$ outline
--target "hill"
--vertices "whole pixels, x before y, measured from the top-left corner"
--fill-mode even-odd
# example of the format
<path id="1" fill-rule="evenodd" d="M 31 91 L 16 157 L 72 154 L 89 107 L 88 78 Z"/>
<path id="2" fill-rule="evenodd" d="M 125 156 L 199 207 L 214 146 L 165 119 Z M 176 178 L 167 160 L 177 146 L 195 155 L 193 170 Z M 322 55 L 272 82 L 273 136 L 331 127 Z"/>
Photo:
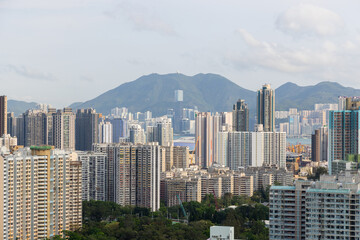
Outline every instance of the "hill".
<path id="1" fill-rule="evenodd" d="M 14 112 L 14 115 L 17 116 L 25 112 L 26 110 L 36 108 L 37 103 L 33 102 L 28 102 L 13 100 L 8 100 L 7 105 L 7 111 L 10 112 Z"/>
<path id="2" fill-rule="evenodd" d="M 360 96 L 360 90 L 349 87 L 345 87 L 335 82 L 321 82 L 313 86 L 299 86 L 296 84 L 288 82 L 276 89 L 276 110 L 287 110 L 290 108 L 297 108 L 300 110 L 309 110 L 314 109 L 314 103 L 338 103 L 338 96 Z"/>
<path id="3" fill-rule="evenodd" d="M 165 114 L 168 108 L 175 106 L 174 99 L 174 90 L 181 89 L 184 93 L 184 98 L 183 107 L 192 107 L 197 106 L 200 111 L 210 111 L 214 112 L 231 111 L 233 105 L 239 98 L 244 99 L 249 104 L 249 108 L 255 112 L 256 93 L 241 87 L 227 79 L 219 75 L 213 74 L 198 74 L 194 76 L 189 76 L 174 73 L 176 74 L 168 74 L 164 75 L 154 74 L 143 76 L 134 81 L 125 83 L 113 89 L 108 91 L 93 99 L 82 103 L 74 103 L 69 107 L 78 108 L 86 108 L 93 107 L 99 112 L 106 114 L 110 113 L 110 110 L 115 107 L 126 107 L 132 112 L 151 110 L 156 115 Z"/>

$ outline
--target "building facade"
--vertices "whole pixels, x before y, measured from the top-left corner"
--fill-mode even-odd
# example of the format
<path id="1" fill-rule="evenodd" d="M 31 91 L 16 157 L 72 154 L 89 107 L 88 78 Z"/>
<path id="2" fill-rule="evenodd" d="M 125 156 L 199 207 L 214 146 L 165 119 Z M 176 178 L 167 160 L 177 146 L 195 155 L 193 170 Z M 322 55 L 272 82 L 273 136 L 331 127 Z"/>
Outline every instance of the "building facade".
<path id="1" fill-rule="evenodd" d="M 50 238 L 56 235 L 62 235 L 63 230 L 68 230 L 73 231 L 79 229 L 82 225 L 81 176 L 81 163 L 77 161 L 77 156 L 60 150 L 53 150 L 48 146 L 36 147 L 22 149 L 13 155 L 8 155 L 0 157 L 2 170 L 0 174 L 0 183 L 3 189 L 0 196 L 2 207 L 0 210 L 0 215 L 3 225 L 3 231 L 0 232 L 1 239 L 41 239 Z"/>
<path id="2" fill-rule="evenodd" d="M 270 84 L 265 84 L 257 93 L 257 123 L 263 125 L 263 128 L 265 132 L 271 132 L 275 131 L 275 92 L 272 88 L 271 90 Z"/>
<path id="3" fill-rule="evenodd" d="M 344 172 L 338 175 L 328 176 L 322 175 L 319 181 L 315 182 L 305 181 L 297 181 L 294 186 L 272 186 L 270 190 L 270 239 L 295 239 L 299 240 L 304 239 L 359 239 L 360 233 L 360 207 L 359 203 L 360 199 L 359 188 L 360 178 L 359 173 Z"/>
<path id="4" fill-rule="evenodd" d="M 233 125 L 232 123 L 233 129 L 231 130 L 236 131 L 249 131 L 249 110 L 246 103 L 245 104 L 245 100 L 239 99 L 233 106 Z"/>

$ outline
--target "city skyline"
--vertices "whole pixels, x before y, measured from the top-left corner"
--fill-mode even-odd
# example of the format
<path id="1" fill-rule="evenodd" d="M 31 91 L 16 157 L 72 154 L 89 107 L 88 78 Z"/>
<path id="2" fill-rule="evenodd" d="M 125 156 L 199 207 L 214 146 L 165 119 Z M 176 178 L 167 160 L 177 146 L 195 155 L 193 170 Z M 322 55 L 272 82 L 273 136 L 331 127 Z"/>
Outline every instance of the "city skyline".
<path id="1" fill-rule="evenodd" d="M 5 0 L 0 7 L 1 19 L 0 32 L 2 59 L 0 63 L 0 81 L 4 86 L 2 94 L 12 99 L 49 103 L 57 107 L 62 107 L 73 102 L 90 99 L 123 83 L 154 72 L 162 73 L 179 72 L 189 75 L 212 72 L 223 75 L 243 87 L 254 90 L 265 82 L 270 82 L 274 88 L 289 81 L 302 85 L 307 85 L 323 81 L 335 81 L 347 86 L 360 88 L 358 67 L 359 57 L 360 26 L 357 20 L 356 1 L 296 1 L 288 2 L 280 1 L 228 2 L 206 1 L 176 1 L 172 3 L 158 1 L 150 3 L 142 1 L 120 1 L 108 0 L 99 2 L 95 1 L 55 1 L 50 4 L 43 0 L 30 1 L 18 0 Z M 63 91 L 68 96 L 64 102 Z"/>

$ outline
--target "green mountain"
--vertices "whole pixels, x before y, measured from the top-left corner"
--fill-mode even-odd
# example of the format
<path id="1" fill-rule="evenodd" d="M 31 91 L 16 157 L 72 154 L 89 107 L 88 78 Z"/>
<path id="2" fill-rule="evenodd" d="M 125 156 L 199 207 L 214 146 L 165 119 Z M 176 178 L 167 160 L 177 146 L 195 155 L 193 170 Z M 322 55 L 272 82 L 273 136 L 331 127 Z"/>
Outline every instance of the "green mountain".
<path id="1" fill-rule="evenodd" d="M 345 87 L 337 83 L 333 82 L 321 82 L 313 86 L 299 86 L 293 83 L 288 82 L 276 89 L 276 110 L 287 110 L 290 108 L 297 108 L 300 110 L 309 110 L 314 109 L 314 103 L 338 103 L 338 96 L 360 96 L 360 90 L 349 87 Z"/>
<path id="2" fill-rule="evenodd" d="M 154 74 L 143 76 L 134 81 L 123 84 L 113 89 L 108 91 L 93 99 L 83 103 L 73 103 L 70 107 L 75 108 L 95 108 L 99 113 L 108 114 L 113 107 L 126 107 L 132 112 L 141 112 L 149 110 L 155 115 L 165 114 L 168 108 L 175 107 L 174 98 L 174 91 L 178 89 L 183 90 L 184 96 L 184 101 L 182 106 L 192 108 L 196 105 L 200 111 L 213 111 L 211 112 L 231 111 L 233 105 L 239 98 L 245 99 L 249 106 L 250 111 L 254 112 L 256 101 L 256 93 L 245 89 L 239 86 L 227 79 L 219 75 L 213 74 L 198 74 L 194 76 L 188 76 L 176 74 L 168 74 L 164 75 Z"/>
<path id="3" fill-rule="evenodd" d="M 13 100 L 8 100 L 7 103 L 7 111 L 10 112 L 14 112 L 14 115 L 17 116 L 25 112 L 26 110 L 36 108 L 37 103 L 33 102 L 29 102 Z"/>

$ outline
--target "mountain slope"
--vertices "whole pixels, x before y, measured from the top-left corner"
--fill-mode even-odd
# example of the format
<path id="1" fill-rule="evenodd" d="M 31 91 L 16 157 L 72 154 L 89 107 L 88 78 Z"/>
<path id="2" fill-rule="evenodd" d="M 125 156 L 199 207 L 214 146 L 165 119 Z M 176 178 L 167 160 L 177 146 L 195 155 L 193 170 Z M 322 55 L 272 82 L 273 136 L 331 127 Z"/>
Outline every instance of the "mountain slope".
<path id="1" fill-rule="evenodd" d="M 234 103 L 240 98 L 245 99 L 248 104 L 250 109 L 254 109 L 255 105 L 256 93 L 252 91 L 244 89 L 227 79 L 219 75 L 213 74 L 198 74 L 192 77 L 181 74 L 168 74 L 164 75 L 152 74 L 141 77 L 134 81 L 122 84 L 118 87 L 106 92 L 95 98 L 81 104 L 77 103 L 70 106 L 74 108 L 84 108 L 93 107 L 99 112 L 106 114 L 110 113 L 110 110 L 115 107 L 126 107 L 133 112 L 150 110 L 156 115 L 165 114 L 167 109 L 175 106 L 174 99 L 174 91 L 178 89 L 183 90 L 184 98 L 183 107 L 192 107 L 197 106 L 200 111 L 230 111 Z"/>
<path id="2" fill-rule="evenodd" d="M 7 111 L 10 112 L 14 112 L 14 115 L 17 116 L 25 112 L 26 110 L 36 108 L 37 103 L 33 102 L 28 102 L 13 100 L 8 100 L 7 103 Z"/>
<path id="3" fill-rule="evenodd" d="M 314 103 L 338 103 L 338 96 L 360 96 L 360 90 L 349 87 L 345 87 L 337 83 L 333 82 L 321 82 L 313 86 L 299 86 L 293 83 L 288 82 L 276 89 L 276 110 L 287 110 L 290 108 L 297 108 L 301 110 L 306 110 L 314 109 Z"/>

